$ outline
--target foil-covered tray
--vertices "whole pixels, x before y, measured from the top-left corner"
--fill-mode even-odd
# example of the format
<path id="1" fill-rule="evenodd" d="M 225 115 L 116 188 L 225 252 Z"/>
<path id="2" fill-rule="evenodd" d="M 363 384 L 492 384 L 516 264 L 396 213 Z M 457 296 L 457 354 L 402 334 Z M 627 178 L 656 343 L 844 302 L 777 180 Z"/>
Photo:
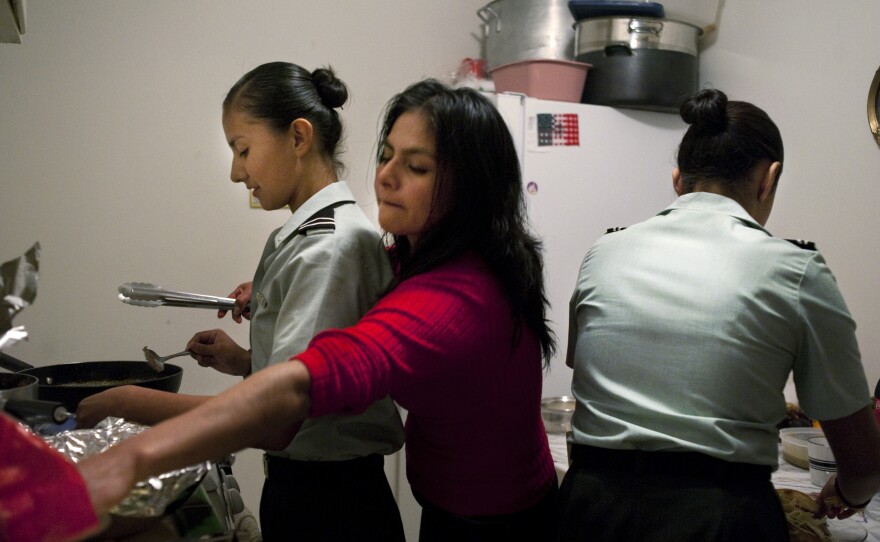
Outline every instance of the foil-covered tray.
<path id="1" fill-rule="evenodd" d="M 163 516 L 170 505 L 189 495 L 194 487 L 199 484 L 211 467 L 210 462 L 203 462 L 178 470 L 172 471 L 138 482 L 135 487 L 110 513 L 114 516 L 146 518 Z M 82 429 L 66 431 L 53 435 L 43 437 L 50 445 L 75 463 L 88 456 L 99 453 L 124 440 L 144 431 L 148 427 L 111 417 L 102 421 L 94 429 Z"/>

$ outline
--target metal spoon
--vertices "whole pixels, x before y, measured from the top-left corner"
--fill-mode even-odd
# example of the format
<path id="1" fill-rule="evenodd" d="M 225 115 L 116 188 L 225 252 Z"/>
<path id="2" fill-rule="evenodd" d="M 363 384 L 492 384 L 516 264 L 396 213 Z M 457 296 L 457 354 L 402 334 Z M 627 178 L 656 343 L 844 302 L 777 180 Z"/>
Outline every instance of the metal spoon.
<path id="1" fill-rule="evenodd" d="M 153 350 L 145 346 L 143 350 L 147 364 L 154 370 L 161 373 L 164 369 L 164 363 L 170 359 L 187 355 L 193 355 L 192 351 L 187 350 L 167 356 L 160 356 Z"/>

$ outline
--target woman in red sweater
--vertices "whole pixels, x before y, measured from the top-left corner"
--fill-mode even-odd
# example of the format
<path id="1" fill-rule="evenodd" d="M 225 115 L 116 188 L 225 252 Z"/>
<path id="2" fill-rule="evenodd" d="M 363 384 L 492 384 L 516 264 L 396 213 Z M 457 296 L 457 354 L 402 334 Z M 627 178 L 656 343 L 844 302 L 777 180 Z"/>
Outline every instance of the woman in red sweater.
<path id="1" fill-rule="evenodd" d="M 472 89 L 451 89 L 431 79 L 412 85 L 389 102 L 380 139 L 375 185 L 381 224 L 397 276 L 389 292 L 354 327 L 319 333 L 304 353 L 257 373 L 193 411 L 162 424 L 80 464 L 99 513 L 123 497 L 136 480 L 249 447 L 271 448 L 288 442 L 303 419 L 336 412 L 359 412 L 377 399 L 389 394 L 409 412 L 406 424 L 407 474 L 415 495 L 423 507 L 420 541 L 453 540 L 551 539 L 556 477 L 540 415 L 542 370 L 556 345 L 547 325 L 540 244 L 527 230 L 519 164 L 509 131 L 493 105 Z"/>

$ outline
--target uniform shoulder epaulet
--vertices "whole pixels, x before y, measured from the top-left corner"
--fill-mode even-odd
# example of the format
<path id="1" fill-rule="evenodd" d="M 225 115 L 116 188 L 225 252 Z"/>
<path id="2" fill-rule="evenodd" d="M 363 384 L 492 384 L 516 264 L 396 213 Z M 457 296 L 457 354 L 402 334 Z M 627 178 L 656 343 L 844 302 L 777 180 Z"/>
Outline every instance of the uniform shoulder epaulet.
<path id="1" fill-rule="evenodd" d="M 622 231 L 626 229 L 626 227 L 611 227 L 613 228 L 608 228 L 605 233 L 606 234 L 614 233 L 615 232 Z"/>
<path id="2" fill-rule="evenodd" d="M 796 239 L 786 239 L 786 240 L 802 249 L 812 251 L 816 251 L 817 249 L 816 244 L 812 241 Z"/>
<path id="3" fill-rule="evenodd" d="M 336 223 L 334 216 L 334 207 L 327 207 L 317 212 L 300 225 L 297 230 L 297 234 L 302 235 L 308 235 L 319 230 L 328 231 L 335 231 Z"/>

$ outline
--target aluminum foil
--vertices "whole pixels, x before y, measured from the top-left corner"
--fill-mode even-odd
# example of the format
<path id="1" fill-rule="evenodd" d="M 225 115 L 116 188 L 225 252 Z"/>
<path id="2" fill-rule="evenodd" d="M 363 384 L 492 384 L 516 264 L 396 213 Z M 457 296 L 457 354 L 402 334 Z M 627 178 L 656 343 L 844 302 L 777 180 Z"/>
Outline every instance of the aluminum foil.
<path id="1" fill-rule="evenodd" d="M 179 469 L 139 482 L 126 498 L 110 511 L 111 515 L 129 517 L 158 517 L 164 515 L 166 508 L 179 499 L 188 496 L 188 492 L 201 481 L 211 467 L 210 461 Z M 76 462 L 88 456 L 99 453 L 124 440 L 144 431 L 148 427 L 111 417 L 102 421 L 93 429 L 71 430 L 43 437 L 51 446 L 70 459 Z"/>
<path id="2" fill-rule="evenodd" d="M 36 243 L 23 255 L 0 265 L 0 310 L 0 351 L 28 337 L 24 326 L 13 327 L 12 319 L 23 309 L 33 303 L 37 292 L 37 288 L 40 251 L 40 243 Z"/>

